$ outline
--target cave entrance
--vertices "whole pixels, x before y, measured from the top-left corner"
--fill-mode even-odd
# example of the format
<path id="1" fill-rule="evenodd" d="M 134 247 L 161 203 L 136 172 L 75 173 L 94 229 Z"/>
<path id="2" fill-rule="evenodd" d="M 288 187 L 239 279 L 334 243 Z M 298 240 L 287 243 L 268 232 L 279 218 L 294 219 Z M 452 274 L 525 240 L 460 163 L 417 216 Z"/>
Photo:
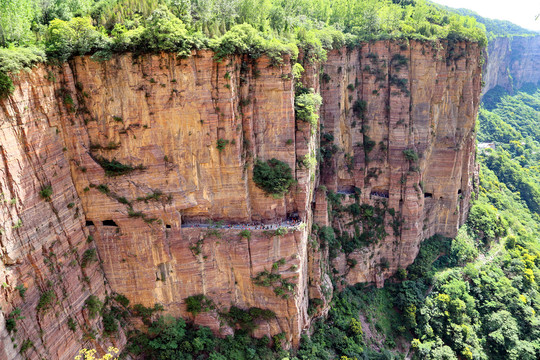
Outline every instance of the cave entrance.
<path id="1" fill-rule="evenodd" d="M 86 226 L 94 226 L 94 222 L 90 220 L 86 220 Z"/>
<path id="2" fill-rule="evenodd" d="M 337 192 L 338 194 L 351 195 L 355 193 L 355 186 L 351 185 L 346 185 L 338 187 Z"/>
<path id="3" fill-rule="evenodd" d="M 299 221 L 300 219 L 299 213 L 297 212 L 292 212 L 287 214 L 287 220 L 292 221 Z"/>
<path id="4" fill-rule="evenodd" d="M 425 194 L 424 192 L 424 198 L 433 198 L 433 194 L 431 193 L 426 192 Z"/>
<path id="5" fill-rule="evenodd" d="M 371 190 L 370 197 L 386 198 L 387 200 L 389 197 L 389 190 L 382 188 L 374 188 Z"/>
<path id="6" fill-rule="evenodd" d="M 118 225 L 112 220 L 104 220 L 102 223 L 103 226 L 109 226 L 118 227 Z"/>

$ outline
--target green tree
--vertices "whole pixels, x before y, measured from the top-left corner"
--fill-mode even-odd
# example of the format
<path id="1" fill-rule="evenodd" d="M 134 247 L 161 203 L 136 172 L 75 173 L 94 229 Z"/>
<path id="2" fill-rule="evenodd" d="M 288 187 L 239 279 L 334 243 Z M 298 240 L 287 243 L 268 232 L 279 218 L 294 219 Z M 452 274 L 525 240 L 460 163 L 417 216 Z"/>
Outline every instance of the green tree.
<path id="1" fill-rule="evenodd" d="M 292 174 L 292 170 L 288 164 L 277 159 L 273 158 L 265 162 L 260 160 L 257 160 L 254 166 L 253 175 L 253 180 L 257 186 L 266 192 L 276 197 L 282 197 L 289 189 L 294 182 L 294 178 Z"/>
<path id="2" fill-rule="evenodd" d="M 147 19 L 146 28 L 142 36 L 145 43 L 149 50 L 157 52 L 164 51 L 176 52 L 182 56 L 188 56 L 191 51 L 191 44 L 186 27 L 183 22 L 171 13 L 165 6 L 161 6 L 152 12 L 151 16 Z"/>
<path id="3" fill-rule="evenodd" d="M 507 357 L 507 351 L 515 346 L 519 339 L 519 328 L 516 320 L 508 310 L 500 310 L 489 315 L 485 324 L 487 334 L 487 339 L 489 350 L 493 355 L 493 358 L 503 359 Z"/>
<path id="4" fill-rule="evenodd" d="M 73 55 L 81 55 L 101 49 L 107 49 L 109 46 L 109 40 L 93 26 L 91 18 L 74 18 L 69 21 L 65 21 L 58 19 L 52 20 L 47 30 L 46 47 L 48 55 L 61 61 L 65 61 Z"/>
<path id="5" fill-rule="evenodd" d="M 0 46 L 4 47 L 11 43 L 22 45 L 28 44 L 31 40 L 31 26 L 34 19 L 38 14 L 38 10 L 37 1 L 29 0 L 22 1 L 18 0 L 0 0 Z"/>
<path id="6" fill-rule="evenodd" d="M 480 203 L 475 203 L 471 208 L 467 222 L 470 229 L 480 239 L 489 244 L 490 242 L 503 236 L 506 234 L 506 225 L 504 220 L 500 218 L 495 208 L 491 205 Z"/>

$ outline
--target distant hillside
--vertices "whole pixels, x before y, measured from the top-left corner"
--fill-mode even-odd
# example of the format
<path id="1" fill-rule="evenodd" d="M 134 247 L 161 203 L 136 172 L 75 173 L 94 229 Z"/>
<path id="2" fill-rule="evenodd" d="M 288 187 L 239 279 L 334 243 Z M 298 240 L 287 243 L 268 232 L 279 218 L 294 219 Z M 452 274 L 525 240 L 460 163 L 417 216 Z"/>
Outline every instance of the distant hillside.
<path id="1" fill-rule="evenodd" d="M 487 96 L 490 91 L 496 93 L 502 91 L 507 91 L 510 95 L 526 86 L 537 86 L 540 82 L 540 35 L 534 36 L 526 35 L 522 36 L 514 35 L 512 36 L 499 36 L 490 38 L 487 50 L 488 55 L 487 60 L 484 66 L 482 79 L 485 85 L 482 91 L 483 95 Z"/>
<path id="2" fill-rule="evenodd" d="M 492 19 L 480 16 L 479 14 L 471 10 L 462 8 L 458 9 L 444 6 L 440 6 L 448 11 L 456 13 L 463 16 L 470 16 L 476 19 L 480 23 L 484 24 L 486 28 L 486 32 L 489 38 L 500 36 L 517 35 L 536 35 L 540 34 L 539 32 L 532 31 L 524 28 L 513 23 L 509 21 L 504 20 Z"/>

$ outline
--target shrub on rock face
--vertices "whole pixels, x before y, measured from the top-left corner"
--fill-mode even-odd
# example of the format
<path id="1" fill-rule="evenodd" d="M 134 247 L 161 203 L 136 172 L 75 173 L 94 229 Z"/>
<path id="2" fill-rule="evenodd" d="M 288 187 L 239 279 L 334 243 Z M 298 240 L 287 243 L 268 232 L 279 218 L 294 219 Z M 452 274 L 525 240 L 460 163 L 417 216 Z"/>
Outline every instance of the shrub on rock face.
<path id="1" fill-rule="evenodd" d="M 412 162 L 414 162 L 418 161 L 419 157 L 417 153 L 416 153 L 414 149 L 407 149 L 402 151 L 406 159 Z"/>
<path id="2" fill-rule="evenodd" d="M 257 159 L 253 172 L 253 179 L 256 185 L 267 193 L 277 197 L 281 197 L 288 191 L 294 180 L 290 166 L 286 163 L 274 158 L 265 162 Z"/>
<path id="3" fill-rule="evenodd" d="M 10 77 L 7 74 L 0 72 L 0 99 L 8 96 L 12 94 L 14 90 L 14 86 L 12 81 Z"/>
<path id="4" fill-rule="evenodd" d="M 44 186 L 40 191 L 40 196 L 44 199 L 50 199 L 51 196 L 53 192 L 52 188 L 49 184 L 48 186 Z"/>
<path id="5" fill-rule="evenodd" d="M 0 99 L 5 98 L 13 93 L 15 88 L 11 77 L 17 74 L 24 69 L 29 69 L 37 63 L 45 61 L 46 59 L 45 53 L 40 49 L 34 47 L 22 48 L 8 47 L 10 48 L 0 48 Z"/>
<path id="6" fill-rule="evenodd" d="M 310 123 L 312 126 L 316 126 L 319 118 L 317 112 L 319 108 L 322 103 L 322 97 L 311 89 L 304 92 L 296 95 L 295 100 L 295 110 L 297 119 L 303 121 Z"/>
<path id="7" fill-rule="evenodd" d="M 191 313 L 195 316 L 200 313 L 205 312 L 211 310 L 214 306 L 211 299 L 202 294 L 197 294 L 199 295 L 190 296 L 185 299 L 186 307 L 187 311 Z"/>

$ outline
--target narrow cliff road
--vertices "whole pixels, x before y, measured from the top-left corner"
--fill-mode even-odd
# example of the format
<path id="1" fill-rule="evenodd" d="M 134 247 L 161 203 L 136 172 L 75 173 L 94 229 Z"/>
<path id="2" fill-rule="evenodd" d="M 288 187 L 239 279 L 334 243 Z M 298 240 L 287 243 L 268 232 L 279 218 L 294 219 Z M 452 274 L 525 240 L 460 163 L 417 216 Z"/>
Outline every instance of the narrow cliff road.
<path id="1" fill-rule="evenodd" d="M 276 230 L 281 228 L 297 230 L 304 226 L 305 222 L 289 220 L 291 221 L 284 221 L 280 223 L 268 224 L 220 224 L 198 223 L 185 223 L 181 225 L 181 228 L 210 228 L 223 229 L 256 230 Z"/>

